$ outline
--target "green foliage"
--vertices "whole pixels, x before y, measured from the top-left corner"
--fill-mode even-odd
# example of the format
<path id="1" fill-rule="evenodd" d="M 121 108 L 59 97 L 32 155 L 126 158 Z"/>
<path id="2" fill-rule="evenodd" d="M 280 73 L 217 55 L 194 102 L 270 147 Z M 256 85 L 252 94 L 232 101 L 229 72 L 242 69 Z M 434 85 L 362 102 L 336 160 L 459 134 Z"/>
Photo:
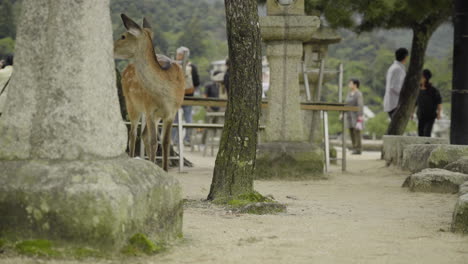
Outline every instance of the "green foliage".
<path id="1" fill-rule="evenodd" d="M 60 256 L 60 252 L 57 251 L 52 248 L 52 242 L 51 242 L 47 240 L 27 240 L 16 244 L 15 248 L 18 253 L 24 255 L 30 256 L 51 257 L 56 257 Z"/>
<path id="2" fill-rule="evenodd" d="M 6 37 L 14 38 L 16 33 L 15 19 L 14 6 L 14 2 L 16 1 L 8 0 L 2 0 L 0 3 L 0 39 L 3 38 L 8 38 Z"/>
<path id="3" fill-rule="evenodd" d="M 372 135 L 376 135 L 377 138 L 382 138 L 382 136 L 386 134 L 389 122 L 389 118 L 387 113 L 383 112 L 378 113 L 375 117 L 371 119 L 366 122 L 365 131 L 367 134 Z"/>
<path id="4" fill-rule="evenodd" d="M 164 246 L 153 243 L 146 235 L 139 233 L 140 234 L 136 234 L 129 239 L 128 244 L 128 245 L 123 248 L 121 252 L 123 254 L 129 256 L 140 256 L 144 254 L 149 255 L 159 253 L 164 250 Z"/>
<path id="5" fill-rule="evenodd" d="M 355 0 L 351 1 L 347 0 L 306 0 L 306 12 L 310 14 L 315 14 L 318 12 L 323 15 L 331 26 L 338 27 L 351 28 L 359 32 L 366 31 L 370 31 L 379 28 L 391 29 L 398 28 L 413 28 L 426 21 L 430 20 L 439 19 L 442 21 L 447 21 L 451 14 L 452 10 L 452 1 L 444 0 L 429 0 L 425 1 L 403 0 Z"/>
<path id="6" fill-rule="evenodd" d="M 0 239 L 0 250 L 4 248 L 7 244 L 7 241 L 3 239 Z"/>
<path id="7" fill-rule="evenodd" d="M 14 40 L 10 37 L 8 37 L 0 39 L 0 55 L 3 55 L 12 54 L 14 50 L 14 46 L 15 44 Z"/>
<path id="8" fill-rule="evenodd" d="M 157 52 L 173 56 L 177 47 L 182 45 L 188 47 L 191 51 L 191 61 L 198 66 L 199 71 L 202 81 L 208 81 L 209 76 L 208 71 L 211 61 L 223 59 L 227 56 L 226 23 L 225 19 L 224 4 L 222 0 L 199 0 L 195 1 L 173 0 L 169 1 L 165 0 L 111 0 L 111 10 L 114 33 L 115 38 L 125 31 L 120 18 L 120 13 L 125 13 L 136 20 L 142 20 L 143 16 L 147 18 L 152 26 L 155 33 L 155 37 L 154 41 L 156 46 Z M 120 63 L 118 67 L 120 71 L 126 64 Z"/>

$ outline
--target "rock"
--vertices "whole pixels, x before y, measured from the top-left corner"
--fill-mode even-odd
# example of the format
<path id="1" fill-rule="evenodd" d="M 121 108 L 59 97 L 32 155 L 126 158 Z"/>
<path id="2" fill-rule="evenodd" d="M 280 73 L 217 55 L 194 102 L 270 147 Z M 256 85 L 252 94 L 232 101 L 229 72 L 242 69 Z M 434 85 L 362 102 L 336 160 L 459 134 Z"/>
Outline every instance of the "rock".
<path id="1" fill-rule="evenodd" d="M 455 207 L 455 210 L 453 214 L 452 225 L 451 227 L 453 232 L 468 234 L 468 194 L 463 195 L 459 197 L 459 198 Z"/>
<path id="2" fill-rule="evenodd" d="M 459 196 L 466 195 L 464 194 L 468 194 L 468 182 L 463 183 L 461 186 L 460 184 L 459 191 Z"/>
<path id="3" fill-rule="evenodd" d="M 418 192 L 450 193 L 457 193 L 459 190 L 459 186 L 468 180 L 468 175 L 449 171 L 441 169 L 426 169 L 421 172 L 409 176 L 404 185 L 404 187 L 409 187 L 411 191 Z"/>
<path id="4" fill-rule="evenodd" d="M 130 159 L 125 153 L 127 132 L 120 114 L 116 90 L 115 69 L 113 54 L 112 27 L 110 19 L 109 0 L 96 1 L 92 0 L 68 1 L 23 0 L 15 50 L 15 72 L 10 83 L 7 106 L 0 120 L 0 233 L 11 241 L 43 239 L 84 247 L 93 247 L 117 252 L 135 233 L 141 233 L 158 242 L 163 242 L 182 236 L 182 210 L 181 187 L 175 179 L 150 162 Z"/>
<path id="5" fill-rule="evenodd" d="M 258 203 L 254 203 L 246 205 L 236 210 L 238 213 L 259 214 L 257 215 L 272 214 L 286 212 L 286 206 L 283 204 L 278 203 L 274 202 L 262 202 Z"/>
<path id="6" fill-rule="evenodd" d="M 387 162 L 387 166 L 392 165 L 401 166 L 403 161 L 403 153 L 405 148 L 410 145 L 415 144 L 449 144 L 448 139 L 436 138 L 421 137 L 403 136 L 383 136 L 383 151 L 382 155 L 383 159 Z"/>
<path id="7" fill-rule="evenodd" d="M 428 144 L 417 144 L 415 145 L 409 145 L 404 149 L 403 154 L 402 169 L 411 171 L 413 173 L 419 172 L 429 167 L 428 161 L 429 157 L 434 149 L 438 147 L 438 145 Z"/>
<path id="8" fill-rule="evenodd" d="M 458 145 L 440 145 L 432 151 L 430 156 L 428 162 L 429 167 L 434 168 L 444 168 L 451 163 L 457 161 L 464 156 L 468 156 L 468 146 Z"/>
<path id="9" fill-rule="evenodd" d="M 263 143 L 258 145 L 255 173 L 256 179 L 274 179 L 295 180 L 317 178 L 323 178 L 324 160 L 324 151 L 309 143 L 287 143 L 273 142 L 271 143 Z"/>
<path id="10" fill-rule="evenodd" d="M 127 242 L 128 238 L 138 233 L 143 233 L 154 241 L 170 241 L 182 235 L 183 204 L 180 186 L 176 180 L 148 161 L 120 158 L 107 160 L 62 162 L 50 161 L 0 161 L 2 172 L 0 180 L 0 233 L 15 234 L 16 239 L 39 238 L 67 242 L 81 246 L 109 249 L 119 249 Z"/>
<path id="11" fill-rule="evenodd" d="M 447 170 L 468 174 L 468 156 L 460 158 L 456 161 L 449 164 L 444 168 Z"/>

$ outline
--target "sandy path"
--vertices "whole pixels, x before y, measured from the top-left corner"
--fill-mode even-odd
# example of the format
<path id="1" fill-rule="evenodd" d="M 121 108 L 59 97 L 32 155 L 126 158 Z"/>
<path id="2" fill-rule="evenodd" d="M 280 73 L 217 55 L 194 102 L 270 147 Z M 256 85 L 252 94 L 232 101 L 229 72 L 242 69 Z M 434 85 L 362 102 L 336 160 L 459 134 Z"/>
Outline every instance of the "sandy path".
<path id="1" fill-rule="evenodd" d="M 205 158 L 192 154 L 191 158 L 198 166 L 192 169 L 186 174 L 173 173 L 182 183 L 186 198 L 190 200 L 185 211 L 184 222 L 184 231 L 185 239 L 163 254 L 146 259 L 132 260 L 131 263 L 330 263 L 445 263 L 468 264 L 468 236 L 456 235 L 448 232 L 455 202 L 457 197 L 453 195 L 411 193 L 400 187 L 407 174 L 398 170 L 384 167 L 384 162 L 378 160 L 379 154 L 368 154 L 355 159 L 350 164 L 349 173 L 342 175 L 336 166 L 329 180 L 301 182 L 267 181 L 256 182 L 256 189 L 264 194 L 272 194 L 279 201 L 288 205 L 288 212 L 284 214 L 263 216 L 249 215 L 234 215 L 221 209 L 200 201 L 206 197 L 211 179 L 213 158 Z M 0 263 L 38 263 L 34 260 L 8 259 Z"/>

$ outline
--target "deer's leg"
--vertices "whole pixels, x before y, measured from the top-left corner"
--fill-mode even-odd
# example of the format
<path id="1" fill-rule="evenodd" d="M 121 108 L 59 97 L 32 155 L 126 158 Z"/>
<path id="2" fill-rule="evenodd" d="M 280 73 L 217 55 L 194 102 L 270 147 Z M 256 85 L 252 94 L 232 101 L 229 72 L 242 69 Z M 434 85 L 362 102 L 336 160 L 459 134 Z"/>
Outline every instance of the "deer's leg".
<path id="1" fill-rule="evenodd" d="M 155 158 L 154 162 L 156 162 L 156 158 L 158 151 L 158 140 L 159 140 L 158 136 L 159 132 L 159 128 L 158 126 L 160 122 L 161 119 L 158 117 L 154 117 L 153 121 L 154 125 L 154 129 L 152 137 L 152 141 L 151 142 L 153 150 L 155 154 Z"/>
<path id="2" fill-rule="evenodd" d="M 126 107 L 129 109 L 127 109 L 129 116 L 131 124 L 131 127 L 129 133 L 129 143 L 128 141 L 129 147 L 129 156 L 131 157 L 135 157 L 135 149 L 137 137 L 138 123 L 139 122 L 141 117 L 141 113 L 139 113 L 132 108 L 134 107 Z"/>
<path id="3" fill-rule="evenodd" d="M 145 115 L 146 121 L 146 123 L 145 128 L 142 135 L 144 142 L 146 152 L 149 160 L 153 162 L 155 162 L 155 158 L 156 154 L 154 148 L 155 126 L 152 115 L 148 113 Z"/>
<path id="4" fill-rule="evenodd" d="M 170 148 L 171 138 L 171 132 L 173 120 L 171 119 L 167 119 L 169 120 L 164 120 L 163 127 L 163 138 L 162 143 L 163 163 L 163 169 L 168 172 L 168 164 Z"/>

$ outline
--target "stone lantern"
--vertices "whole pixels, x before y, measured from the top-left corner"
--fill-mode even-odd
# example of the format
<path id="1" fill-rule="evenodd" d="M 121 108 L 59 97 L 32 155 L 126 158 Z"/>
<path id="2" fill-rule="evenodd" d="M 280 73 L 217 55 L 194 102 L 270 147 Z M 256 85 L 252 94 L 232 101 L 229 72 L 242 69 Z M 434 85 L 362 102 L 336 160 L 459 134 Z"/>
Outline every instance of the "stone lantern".
<path id="1" fill-rule="evenodd" d="M 270 84 L 268 100 L 268 108 L 265 113 L 266 119 L 265 137 L 258 148 L 256 168 L 257 178 L 297 178 L 312 175 L 323 174 L 323 154 L 321 150 L 309 142 L 305 133 L 301 109 L 301 102 L 299 80 L 301 69 L 303 53 L 303 45 L 320 26 L 320 19 L 315 16 L 306 16 L 304 10 L 304 0 L 267 0 L 267 16 L 259 18 L 262 37 L 266 45 L 266 53 L 270 68 Z"/>
<path id="2" fill-rule="evenodd" d="M 328 54 L 328 50 L 330 45 L 341 42 L 341 38 L 333 29 L 321 26 L 321 28 L 312 35 L 303 45 L 304 51 L 304 63 L 306 69 L 315 69 L 307 74 L 311 94 L 313 103 L 321 101 L 318 90 L 319 88 L 319 82 L 321 62 L 325 62 L 322 69 L 324 70 L 322 84 L 328 81 L 335 81 L 338 85 L 338 79 L 339 71 L 330 71 L 326 69 L 326 61 Z M 321 142 L 322 138 L 320 122 L 320 113 L 317 111 L 303 111 L 304 123 L 305 125 L 304 132 L 311 142 Z M 301 85 L 301 96 L 302 100 L 306 101 L 306 87 L 305 89 L 303 74 L 300 75 Z M 335 102 L 339 102 L 337 97 Z"/>
<path id="3" fill-rule="evenodd" d="M 164 242 L 181 236 L 183 211 L 180 186 L 177 180 L 150 162 L 128 158 L 125 152 L 127 138 L 125 127 L 119 112 L 113 55 L 112 26 L 110 18 L 109 0 L 54 1 L 42 0 L 23 0 L 22 16 L 19 21 L 15 59 L 15 70 L 10 83 L 6 110 L 0 118 L 0 234 L 13 240 L 34 239 L 44 239 L 63 242 L 76 247 L 89 247 L 114 251 L 120 250 L 134 234 L 142 233 L 152 240 Z"/>

